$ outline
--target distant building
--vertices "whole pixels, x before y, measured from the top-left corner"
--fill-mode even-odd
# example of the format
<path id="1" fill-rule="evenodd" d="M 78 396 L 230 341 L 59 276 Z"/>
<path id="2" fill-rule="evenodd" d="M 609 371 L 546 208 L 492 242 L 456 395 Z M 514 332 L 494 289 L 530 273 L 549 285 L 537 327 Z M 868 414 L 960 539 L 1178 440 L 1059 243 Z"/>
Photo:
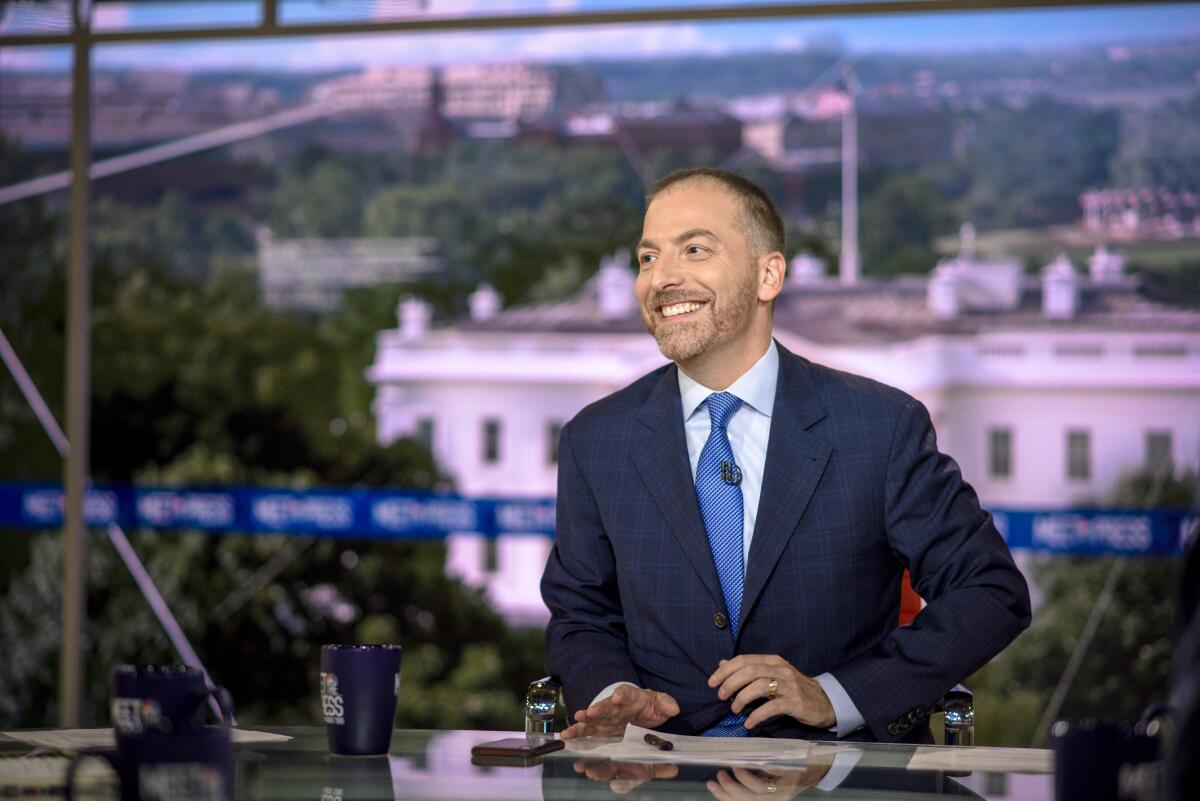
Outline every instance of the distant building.
<path id="1" fill-rule="evenodd" d="M 1147 238 L 1171 240 L 1187 237 L 1200 237 L 1200 190 L 1185 188 L 1173 191 L 1165 187 L 1136 187 L 1095 189 L 1084 192 L 1080 195 L 1084 226 L 1090 233 L 1123 239 Z"/>
<path id="2" fill-rule="evenodd" d="M 850 101 L 842 89 L 825 87 L 799 92 L 784 92 L 733 98 L 725 104 L 725 110 L 741 123 L 743 144 L 777 169 L 802 171 L 814 167 L 827 167 L 840 163 L 842 123 Z M 922 163 L 949 158 L 963 147 L 960 133 L 944 99 L 905 94 L 890 96 L 874 88 L 856 96 L 859 160 L 864 164 L 887 167 Z"/>
<path id="3" fill-rule="evenodd" d="M 305 239 L 277 240 L 266 230 L 258 236 L 258 270 L 260 290 L 265 304 L 273 308 L 305 309 L 319 311 L 329 311 L 337 306 L 345 289 L 408 281 L 437 269 L 440 264 L 437 240 L 426 238 L 369 239 Z"/>
<path id="4" fill-rule="evenodd" d="M 1136 280 L 1124 275 L 1121 256 L 1099 250 L 1084 275 L 1063 258 L 1031 278 L 1014 262 L 980 262 L 967 255 L 941 264 L 932 274 L 845 286 L 824 276 L 821 263 L 803 257 L 793 262 L 788 286 L 777 302 L 775 332 L 782 345 L 822 364 L 872 377 L 910 392 L 929 406 L 942 449 L 953 456 L 987 505 L 1056 508 L 1108 496 L 1123 471 L 1148 463 L 1200 464 L 1200 312 L 1150 302 L 1139 294 Z M 378 388 L 374 408 L 381 443 L 412 435 L 428 441 L 441 469 L 454 476 L 462 493 L 475 496 L 553 497 L 556 485 L 557 438 L 563 424 L 585 406 L 664 363 L 655 343 L 642 327 L 626 253 L 608 260 L 578 296 L 562 302 L 502 310 L 496 292 L 484 286 L 471 298 L 471 316 L 445 328 L 430 329 L 428 311 L 416 300 L 402 305 L 399 329 L 380 332 L 369 380 Z M 447 569 L 474 586 L 485 586 L 494 605 L 514 623 L 541 624 L 547 617 L 537 586 L 551 543 L 539 536 L 504 536 L 492 545 L 468 531 L 448 538 Z"/>
<path id="5" fill-rule="evenodd" d="M 185 136 L 280 110 L 283 101 L 278 90 L 246 80 L 213 81 L 170 70 L 106 71 L 94 73 L 92 85 L 91 142 L 97 148 L 129 147 Z M 69 143 L 71 74 L 67 73 L 12 73 L 0 80 L 0 133 L 31 149 L 63 149 Z"/>
<path id="6" fill-rule="evenodd" d="M 661 148 L 668 148 L 678 152 L 693 153 L 706 150 L 714 161 L 718 161 L 742 147 L 741 123 L 720 109 L 699 107 L 679 103 L 658 114 L 643 116 L 623 116 L 616 119 L 613 137 L 634 144 L 643 152 Z"/>
<path id="7" fill-rule="evenodd" d="M 501 120 L 537 119 L 557 111 L 602 99 L 603 91 L 599 79 L 586 73 L 563 67 L 510 63 L 479 65 L 450 65 L 443 67 L 373 67 L 362 72 L 322 81 L 312 89 L 311 99 L 317 102 L 343 104 L 352 108 L 370 108 L 400 112 L 430 108 L 432 93 L 439 91 L 443 94 L 441 109 L 447 118 L 454 120 L 494 119 Z"/>
<path id="8" fill-rule="evenodd" d="M 936 103 L 915 98 L 889 99 L 858 97 L 855 104 L 858 121 L 858 139 L 861 164 L 875 166 L 903 166 L 947 159 L 954 155 L 956 138 L 953 119 L 949 113 L 938 107 Z M 843 110 L 834 107 L 813 109 L 810 113 L 793 115 L 785 124 L 782 135 L 783 158 L 797 158 L 807 154 L 823 154 L 832 162 L 838 161 Z M 820 159 L 814 157 L 809 159 L 799 158 L 800 162 L 819 163 Z"/>
<path id="9" fill-rule="evenodd" d="M 718 162 L 739 150 L 743 143 L 741 122 L 718 107 L 693 105 L 685 102 L 673 103 L 652 102 L 614 105 L 596 105 L 559 117 L 536 121 L 527 121 L 501 129 L 493 129 L 497 136 L 518 136 L 525 140 L 556 146 L 571 145 L 606 145 L 618 147 L 637 158 L 657 149 L 664 148 Z M 477 127 L 473 135 L 483 134 Z"/>

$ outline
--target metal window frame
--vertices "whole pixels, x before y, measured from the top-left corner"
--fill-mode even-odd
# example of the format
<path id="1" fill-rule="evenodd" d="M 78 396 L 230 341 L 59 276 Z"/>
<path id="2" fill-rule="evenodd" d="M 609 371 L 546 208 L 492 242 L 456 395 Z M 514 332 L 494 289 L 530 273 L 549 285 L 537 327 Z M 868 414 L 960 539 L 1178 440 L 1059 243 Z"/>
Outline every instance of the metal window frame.
<path id="1" fill-rule="evenodd" d="M 956 12 L 975 12 L 1087 7 L 1188 4 L 1196 0 L 1158 0 L 1150 4 L 1142 0 L 949 0 L 818 0 L 808 3 L 768 3 L 638 8 L 590 11 L 569 11 L 415 17 L 407 19 L 315 22 L 284 24 L 279 19 L 279 0 L 260 0 L 260 23 L 252 26 L 180 26 L 162 29 L 96 31 L 74 19 L 70 32 L 14 34 L 0 34 L 0 47 L 71 45 L 82 39 L 92 44 L 113 43 L 164 42 L 393 33 L 445 32 L 677 22 L 704 22 L 871 16 Z"/>

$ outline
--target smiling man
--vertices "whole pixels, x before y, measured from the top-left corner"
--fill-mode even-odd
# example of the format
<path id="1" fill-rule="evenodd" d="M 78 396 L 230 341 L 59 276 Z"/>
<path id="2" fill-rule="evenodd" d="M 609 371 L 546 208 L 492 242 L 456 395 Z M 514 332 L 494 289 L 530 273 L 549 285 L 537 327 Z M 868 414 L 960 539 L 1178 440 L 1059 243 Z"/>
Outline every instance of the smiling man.
<path id="1" fill-rule="evenodd" d="M 938 451 L 930 418 L 920 403 L 896 389 L 814 364 L 781 348 L 772 338 L 773 306 L 785 280 L 784 227 L 771 199 L 751 181 L 716 169 L 675 172 L 650 189 L 638 255 L 636 292 L 646 327 L 671 363 L 585 409 L 563 429 L 560 445 L 557 537 L 541 586 L 552 617 L 547 629 L 547 665 L 561 678 L 574 721 L 563 737 L 620 734 L 629 722 L 670 732 L 733 736 L 753 735 L 929 741 L 928 714 L 943 694 L 1005 647 L 1031 619 L 1027 587 L 991 520 L 953 461 Z M 906 567 L 927 605 L 911 625 L 897 629 L 901 576 Z"/>

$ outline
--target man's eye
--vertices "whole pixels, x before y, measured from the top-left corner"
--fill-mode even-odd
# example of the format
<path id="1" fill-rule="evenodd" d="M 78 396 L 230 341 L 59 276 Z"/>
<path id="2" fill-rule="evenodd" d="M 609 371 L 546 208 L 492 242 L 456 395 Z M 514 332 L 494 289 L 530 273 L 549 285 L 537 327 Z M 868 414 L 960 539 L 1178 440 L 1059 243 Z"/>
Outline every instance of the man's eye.
<path id="1" fill-rule="evenodd" d="M 655 258 L 654 254 L 650 253 L 642 253 L 639 258 L 639 262 L 642 264 L 647 264 L 652 262 Z"/>
<path id="2" fill-rule="evenodd" d="M 695 255 L 700 254 L 706 252 L 706 249 L 701 246 L 697 245 L 692 245 L 685 248 L 685 252 L 690 255 Z"/>

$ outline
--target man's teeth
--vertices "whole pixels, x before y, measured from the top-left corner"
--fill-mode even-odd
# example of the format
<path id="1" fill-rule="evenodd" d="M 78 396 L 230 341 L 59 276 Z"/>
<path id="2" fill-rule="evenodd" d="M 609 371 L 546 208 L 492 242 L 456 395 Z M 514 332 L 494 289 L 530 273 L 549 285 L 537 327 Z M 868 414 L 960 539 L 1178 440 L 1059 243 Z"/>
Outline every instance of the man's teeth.
<path id="1" fill-rule="evenodd" d="M 687 302 L 662 307 L 661 311 L 664 317 L 670 317 L 694 311 L 700 308 L 704 304 L 695 302 Z"/>

